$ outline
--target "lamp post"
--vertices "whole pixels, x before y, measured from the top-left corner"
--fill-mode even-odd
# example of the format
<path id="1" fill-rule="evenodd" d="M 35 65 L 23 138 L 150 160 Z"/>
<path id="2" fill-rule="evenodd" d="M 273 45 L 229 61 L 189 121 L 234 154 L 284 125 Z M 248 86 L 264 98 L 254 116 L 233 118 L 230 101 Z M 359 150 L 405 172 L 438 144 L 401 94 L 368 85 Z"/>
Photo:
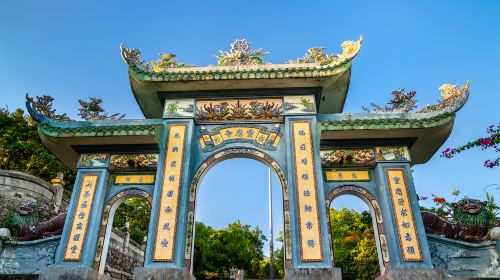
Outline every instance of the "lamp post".
<path id="1" fill-rule="evenodd" d="M 269 243 L 270 249 L 270 279 L 274 279 L 274 272 L 273 251 L 273 228 L 272 207 L 272 190 L 271 173 L 271 169 L 269 166 L 268 173 L 268 179 L 269 199 L 269 218 L 270 238 L 270 245 Z"/>

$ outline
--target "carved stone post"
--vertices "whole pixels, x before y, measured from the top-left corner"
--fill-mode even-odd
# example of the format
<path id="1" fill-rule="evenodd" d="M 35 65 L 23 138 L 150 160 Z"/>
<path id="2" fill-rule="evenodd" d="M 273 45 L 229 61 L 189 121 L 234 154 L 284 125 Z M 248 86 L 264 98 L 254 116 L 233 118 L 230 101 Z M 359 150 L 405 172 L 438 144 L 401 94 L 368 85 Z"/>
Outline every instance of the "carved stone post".
<path id="1" fill-rule="evenodd" d="M 51 182 L 54 187 L 56 187 L 56 192 L 54 195 L 52 200 L 53 208 L 54 213 L 58 213 L 60 210 L 62 203 L 62 199 L 64 191 L 64 187 L 66 183 L 64 182 L 63 177 L 64 176 L 62 172 L 58 172 L 56 178 L 52 179 Z"/>

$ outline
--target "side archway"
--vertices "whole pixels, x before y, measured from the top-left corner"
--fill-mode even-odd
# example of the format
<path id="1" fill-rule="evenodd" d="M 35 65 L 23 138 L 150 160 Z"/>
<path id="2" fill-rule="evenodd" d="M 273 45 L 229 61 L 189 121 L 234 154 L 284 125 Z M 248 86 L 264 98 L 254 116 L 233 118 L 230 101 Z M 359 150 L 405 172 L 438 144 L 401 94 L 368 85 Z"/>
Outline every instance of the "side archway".
<path id="1" fill-rule="evenodd" d="M 280 181 L 282 189 L 283 211 L 284 230 L 285 264 L 285 268 L 292 268 L 292 253 L 291 246 L 290 223 L 289 189 L 285 173 L 279 164 L 268 155 L 260 151 L 249 148 L 232 148 L 220 151 L 212 155 L 203 162 L 198 168 L 191 181 L 189 193 L 189 204 L 187 222 L 187 233 L 185 251 L 185 259 L 184 264 L 186 268 L 189 268 L 192 274 L 193 267 L 192 266 L 193 262 L 195 226 L 194 227 L 196 204 L 196 198 L 200 183 L 203 177 L 210 169 L 218 163 L 224 160 L 234 158 L 247 158 L 254 159 L 261 162 L 274 169 Z"/>
<path id="2" fill-rule="evenodd" d="M 128 199 L 133 198 L 142 198 L 146 200 L 151 208 L 152 200 L 152 196 L 147 192 L 143 190 L 137 189 L 129 189 L 116 193 L 110 200 L 106 205 L 104 209 L 103 215 L 99 232 L 98 242 L 97 246 L 96 253 L 94 260 L 94 270 L 98 271 L 100 275 L 104 274 L 105 265 L 108 252 L 111 233 L 113 225 L 113 221 L 116 210 L 120 205 L 122 203 Z"/>
<path id="3" fill-rule="evenodd" d="M 332 190 L 326 198 L 326 205 L 328 216 L 328 222 L 329 232 L 332 232 L 331 218 L 329 209 L 334 199 L 342 195 L 352 195 L 358 197 L 368 205 L 372 217 L 374 233 L 379 259 L 380 270 L 383 275 L 386 267 L 390 261 L 388 248 L 383 221 L 382 211 L 374 195 L 373 195 L 367 190 L 359 186 L 353 185 L 343 185 Z M 329 235 L 331 247 L 333 245 L 333 241 L 330 233 Z M 332 256 L 333 267 L 335 260 L 333 255 L 334 253 L 332 248 Z"/>

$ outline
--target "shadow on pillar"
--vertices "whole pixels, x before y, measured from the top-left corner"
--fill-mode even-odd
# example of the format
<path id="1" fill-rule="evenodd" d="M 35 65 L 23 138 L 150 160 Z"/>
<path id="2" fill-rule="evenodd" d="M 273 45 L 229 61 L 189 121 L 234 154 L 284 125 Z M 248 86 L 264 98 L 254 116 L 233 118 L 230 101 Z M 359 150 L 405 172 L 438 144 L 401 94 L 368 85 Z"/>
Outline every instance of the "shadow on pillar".
<path id="1" fill-rule="evenodd" d="M 74 267 L 50 266 L 46 266 L 43 270 L 38 279 L 41 280 L 98 280 L 99 278 L 98 272 L 88 267 Z M 100 279 L 106 280 L 106 278 L 102 278 Z"/>
<path id="2" fill-rule="evenodd" d="M 183 268 L 159 268 L 145 267 L 141 267 L 134 270 L 133 279 L 136 280 L 195 280 L 195 277 L 191 273 L 189 269 Z"/>
<path id="3" fill-rule="evenodd" d="M 389 268 L 385 270 L 385 274 L 376 278 L 376 280 L 440 280 L 445 279 L 443 271 L 439 269 L 431 269 L 409 268 Z"/>
<path id="4" fill-rule="evenodd" d="M 285 279 L 288 280 L 313 280 L 311 279 L 318 280 L 342 280 L 341 269 L 337 267 L 331 268 L 290 268 L 285 271 Z"/>

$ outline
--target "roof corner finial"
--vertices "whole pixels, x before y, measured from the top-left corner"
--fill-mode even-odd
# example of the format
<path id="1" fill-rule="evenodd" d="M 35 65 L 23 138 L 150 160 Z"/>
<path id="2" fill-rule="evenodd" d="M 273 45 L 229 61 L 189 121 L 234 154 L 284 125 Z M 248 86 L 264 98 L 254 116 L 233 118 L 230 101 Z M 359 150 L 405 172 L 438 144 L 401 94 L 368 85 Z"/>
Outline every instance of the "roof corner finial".
<path id="1" fill-rule="evenodd" d="M 439 87 L 441 98 L 437 104 L 433 105 L 428 105 L 422 109 L 416 112 L 421 113 L 426 113 L 438 111 L 451 112 L 456 112 L 460 110 L 464 106 L 468 99 L 469 95 L 470 81 L 467 81 L 465 85 L 458 89 L 458 84 L 444 84 Z"/>
<path id="2" fill-rule="evenodd" d="M 28 93 L 26 93 L 26 107 L 28 112 L 33 119 L 39 123 L 42 123 L 49 120 L 62 121 L 69 121 L 71 120 L 66 113 L 59 115 L 55 114 L 56 109 L 52 109 L 53 103 L 54 98 L 48 95 L 36 96 L 36 101 L 31 96 L 30 98 Z"/>

